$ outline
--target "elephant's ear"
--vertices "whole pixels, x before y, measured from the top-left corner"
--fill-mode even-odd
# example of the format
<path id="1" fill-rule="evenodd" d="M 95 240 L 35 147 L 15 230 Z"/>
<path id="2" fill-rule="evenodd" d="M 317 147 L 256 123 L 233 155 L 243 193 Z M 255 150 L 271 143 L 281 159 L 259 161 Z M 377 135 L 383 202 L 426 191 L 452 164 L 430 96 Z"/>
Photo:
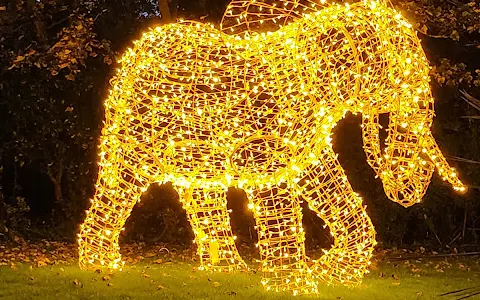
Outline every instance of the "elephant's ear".
<path id="1" fill-rule="evenodd" d="M 227 7 L 220 25 L 222 32 L 229 34 L 233 34 L 237 35 L 248 34 L 255 32 L 274 31 L 287 24 L 299 18 L 304 14 L 310 13 L 319 10 L 319 8 L 324 6 L 325 0 L 237 0 L 233 0 Z"/>

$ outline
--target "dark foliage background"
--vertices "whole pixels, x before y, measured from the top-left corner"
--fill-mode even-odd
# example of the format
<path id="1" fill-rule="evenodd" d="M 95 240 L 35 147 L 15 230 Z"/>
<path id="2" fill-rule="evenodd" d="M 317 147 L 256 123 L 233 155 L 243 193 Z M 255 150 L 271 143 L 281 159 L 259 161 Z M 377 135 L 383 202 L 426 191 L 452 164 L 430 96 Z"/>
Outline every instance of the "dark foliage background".
<path id="1" fill-rule="evenodd" d="M 109 87 L 108 81 L 123 50 L 146 29 L 162 23 L 157 1 L 141 0 L 0 0 L 0 240 L 37 239 L 73 240 L 93 192 L 96 175 L 96 150 L 103 117 L 102 102 Z M 434 135 L 451 162 L 459 171 L 461 178 L 471 186 L 467 195 L 457 195 L 435 177 L 422 204 L 406 209 L 387 200 L 380 183 L 368 166 L 362 149 L 359 116 L 349 116 L 338 125 L 335 132 L 335 148 L 354 188 L 363 196 L 378 232 L 378 239 L 384 247 L 425 245 L 435 248 L 461 248 L 469 250 L 480 246 L 480 149 L 480 100 L 475 109 L 475 99 L 480 96 L 480 4 L 476 2 L 419 0 L 415 1 L 398 0 L 392 4 L 407 16 L 418 30 L 432 65 L 432 85 L 436 102 L 437 117 L 433 129 Z M 164 242 L 189 246 L 193 237 L 175 191 L 167 184 L 162 186 L 153 185 L 128 219 L 123 241 Z M 168 3 L 172 17 L 195 19 L 218 23 L 229 0 L 175 0 Z M 249 213 L 243 191 L 232 187 L 228 193 L 229 207 L 233 209 L 232 223 L 240 243 L 253 244 L 256 239 L 253 216 Z M 309 248 L 328 247 L 330 240 L 321 220 L 305 208 L 304 220 Z"/>

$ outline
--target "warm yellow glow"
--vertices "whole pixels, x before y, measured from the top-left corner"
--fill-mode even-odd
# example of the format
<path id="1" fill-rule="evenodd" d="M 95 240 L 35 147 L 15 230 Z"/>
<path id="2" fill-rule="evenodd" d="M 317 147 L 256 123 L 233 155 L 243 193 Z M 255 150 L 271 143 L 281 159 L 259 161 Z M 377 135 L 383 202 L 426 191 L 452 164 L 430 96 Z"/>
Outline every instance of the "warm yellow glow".
<path id="1" fill-rule="evenodd" d="M 105 122 L 101 138 L 99 170 L 96 192 L 79 235 L 80 267 L 122 268 L 123 264 L 119 252 L 118 237 L 134 205 L 150 184 L 171 181 L 178 191 L 194 232 L 202 268 L 218 271 L 228 271 L 246 267 L 235 246 L 235 237 L 232 233 L 225 195 L 228 186 L 242 187 L 250 197 L 249 208 L 253 210 L 259 237 L 258 243 L 264 275 L 262 282 L 268 290 L 279 291 L 291 290 L 294 294 L 316 293 L 319 280 L 350 285 L 358 283 L 367 270 L 375 243 L 375 232 L 362 200 L 352 189 L 332 147 L 332 127 L 349 112 L 362 114 L 364 147 L 368 161 L 382 181 L 388 198 L 405 206 L 420 202 L 435 170 L 459 192 L 465 189 L 435 143 L 430 131 L 434 113 L 429 84 L 429 67 L 416 33 L 402 16 L 382 2 L 367 1 L 348 5 L 342 5 L 289 0 L 277 1 L 233 1 L 228 8 L 219 30 L 209 25 L 192 22 L 165 25 L 148 31 L 124 55 L 105 106 Z M 305 253 L 300 201 L 304 201 L 326 222 L 334 241 L 333 245 L 318 261 L 310 260 Z M 380 150 L 378 117 L 383 113 L 391 114 L 385 151 Z"/>

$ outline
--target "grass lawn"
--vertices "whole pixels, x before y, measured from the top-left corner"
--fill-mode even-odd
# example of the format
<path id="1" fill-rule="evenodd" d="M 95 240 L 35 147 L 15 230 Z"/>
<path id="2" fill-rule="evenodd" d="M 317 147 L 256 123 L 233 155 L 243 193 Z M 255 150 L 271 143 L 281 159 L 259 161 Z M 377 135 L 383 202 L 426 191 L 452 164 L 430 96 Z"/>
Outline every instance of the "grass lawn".
<path id="1" fill-rule="evenodd" d="M 334 300 L 355 299 L 461 299 L 459 295 L 439 296 L 443 293 L 461 289 L 478 287 L 475 290 L 480 292 L 480 258 L 420 260 L 393 262 L 380 261 L 375 264 L 371 272 L 360 286 L 355 288 L 348 288 L 340 286 L 320 286 L 321 293 L 316 296 L 300 296 L 294 297 L 289 294 L 279 294 L 264 291 L 260 284 L 260 274 L 252 272 L 239 272 L 232 274 L 215 274 L 197 271 L 198 263 L 192 259 L 164 258 L 157 252 L 158 256 L 143 259 L 126 267 L 121 273 L 109 274 L 80 270 L 73 259 L 57 262 L 44 258 L 36 261 L 24 257 L 20 259 L 16 256 L 15 262 L 4 263 L 0 268 L 0 299 L 53 299 L 57 300 L 70 299 L 292 299 L 330 299 Z M 480 295 L 468 299 L 480 299 Z"/>

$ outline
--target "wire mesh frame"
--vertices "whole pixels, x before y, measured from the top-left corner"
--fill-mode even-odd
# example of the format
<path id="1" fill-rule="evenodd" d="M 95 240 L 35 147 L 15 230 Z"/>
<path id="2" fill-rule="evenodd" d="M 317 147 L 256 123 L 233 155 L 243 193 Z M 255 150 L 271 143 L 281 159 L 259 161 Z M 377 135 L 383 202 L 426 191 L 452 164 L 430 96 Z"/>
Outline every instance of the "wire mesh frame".
<path id="1" fill-rule="evenodd" d="M 401 15 L 381 2 L 368 1 L 347 5 L 316 3 L 309 1 L 233 1 L 227 9 L 219 31 L 209 25 L 193 22 L 166 25 L 148 31 L 124 55 L 105 106 L 105 122 L 100 145 L 99 171 L 95 194 L 78 237 L 81 268 L 98 267 L 118 269 L 124 266 L 119 253 L 118 237 L 133 207 L 150 184 L 171 181 L 177 189 L 193 230 L 202 268 L 217 271 L 229 271 L 246 267 L 236 248 L 226 204 L 225 192 L 229 186 L 237 186 L 246 190 L 256 221 L 263 274 L 262 282 L 268 290 L 281 291 L 291 290 L 294 294 L 317 293 L 319 279 L 330 283 L 357 284 L 366 273 L 375 243 L 375 232 L 362 200 L 352 189 L 332 149 L 331 130 L 347 111 L 362 113 L 364 149 L 369 163 L 381 179 L 388 198 L 405 206 L 420 202 L 435 170 L 458 191 L 465 191 L 454 170 L 449 166 L 432 137 L 430 128 L 434 113 L 428 78 L 428 64 L 414 31 Z M 310 260 L 305 254 L 300 205 L 302 199 L 326 222 L 335 243 L 318 261 Z M 391 114 L 385 151 L 380 150 L 378 116 L 382 113 Z M 271 27 L 276 31 L 254 32 Z"/>

